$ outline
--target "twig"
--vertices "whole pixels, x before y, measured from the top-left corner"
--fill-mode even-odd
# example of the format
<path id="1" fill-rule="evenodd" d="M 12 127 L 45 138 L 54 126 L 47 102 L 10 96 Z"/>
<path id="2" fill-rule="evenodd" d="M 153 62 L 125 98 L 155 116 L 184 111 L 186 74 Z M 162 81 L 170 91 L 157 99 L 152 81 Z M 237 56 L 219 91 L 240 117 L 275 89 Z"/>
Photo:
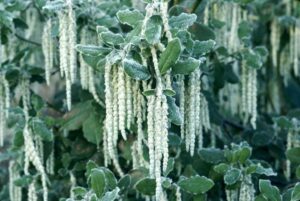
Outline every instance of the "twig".
<path id="1" fill-rule="evenodd" d="M 37 46 L 41 46 L 41 44 L 31 40 L 25 38 L 21 36 L 16 33 L 15 32 L 15 36 L 19 39 L 23 41 Z"/>
<path id="2" fill-rule="evenodd" d="M 196 11 L 202 0 L 196 0 L 193 5 L 191 11 L 191 13 L 194 13 Z"/>

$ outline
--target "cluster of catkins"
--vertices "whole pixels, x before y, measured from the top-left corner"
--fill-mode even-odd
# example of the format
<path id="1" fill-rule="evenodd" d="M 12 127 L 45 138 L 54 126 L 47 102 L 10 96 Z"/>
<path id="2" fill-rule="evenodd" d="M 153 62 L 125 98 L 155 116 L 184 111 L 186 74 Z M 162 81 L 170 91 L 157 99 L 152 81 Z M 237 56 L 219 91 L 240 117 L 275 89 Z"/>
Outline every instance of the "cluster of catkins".
<path id="1" fill-rule="evenodd" d="M 205 97 L 201 91 L 201 73 L 200 69 L 196 69 L 189 77 L 187 84 L 185 84 L 184 77 L 179 77 L 180 95 L 180 113 L 182 114 L 183 120 L 181 127 L 181 138 L 185 139 L 186 149 L 193 157 L 194 154 L 196 137 L 198 137 L 198 149 L 201 149 L 203 146 L 203 127 L 207 132 L 211 127 L 209 117 L 208 105 L 207 101 Z"/>
<path id="2" fill-rule="evenodd" d="M 245 124 L 250 117 L 250 122 L 253 128 L 256 129 L 257 109 L 257 74 L 256 69 L 249 68 L 243 61 L 241 62 L 235 60 L 233 63 L 233 69 L 234 73 L 241 75 L 241 88 L 237 85 L 228 84 L 221 90 L 220 95 L 220 103 L 229 111 L 234 115 L 239 114 L 243 116 Z M 241 8 L 237 3 L 231 2 L 221 2 L 218 1 L 214 2 L 208 2 L 205 9 L 204 14 L 204 23 L 208 24 L 210 18 L 213 19 L 217 19 L 226 23 L 217 33 L 218 44 L 219 44 L 227 48 L 229 53 L 234 53 L 242 49 L 243 47 L 242 43 L 239 40 L 238 33 L 238 29 L 239 25 L 242 21 L 249 20 L 249 17 L 247 12 L 241 9 Z M 227 101 L 224 102 L 223 100 L 226 95 Z"/>
<path id="3" fill-rule="evenodd" d="M 77 43 L 76 40 L 76 20 L 75 13 L 72 6 L 72 0 L 66 0 L 66 9 L 61 10 L 58 14 L 59 22 L 59 50 L 60 66 L 60 70 L 61 76 L 65 76 L 66 88 L 66 98 L 67 106 L 68 110 L 71 110 L 71 88 L 72 84 L 76 82 L 77 68 L 77 55 L 75 47 Z"/>

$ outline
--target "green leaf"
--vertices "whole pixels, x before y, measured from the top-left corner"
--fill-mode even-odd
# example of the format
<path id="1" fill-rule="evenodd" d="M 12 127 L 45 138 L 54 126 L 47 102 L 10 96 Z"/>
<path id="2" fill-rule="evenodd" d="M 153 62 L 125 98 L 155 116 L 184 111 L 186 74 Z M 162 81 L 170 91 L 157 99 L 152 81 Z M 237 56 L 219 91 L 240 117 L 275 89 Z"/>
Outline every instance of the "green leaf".
<path id="1" fill-rule="evenodd" d="M 93 109 L 92 104 L 91 106 L 91 101 L 86 101 L 75 105 L 74 106 L 71 111 L 68 112 L 64 115 L 63 120 L 63 124 L 61 129 L 65 129 L 70 131 L 79 129 L 82 125 L 84 121 L 88 118 L 90 114 Z"/>
<path id="2" fill-rule="evenodd" d="M 260 191 L 263 195 L 265 197 L 269 200 L 272 201 L 281 201 L 281 196 L 278 188 L 274 186 L 272 186 L 269 180 L 261 180 L 263 179 L 259 180 L 259 187 Z"/>
<path id="3" fill-rule="evenodd" d="M 98 166 L 94 161 L 90 160 L 87 162 L 86 168 L 86 172 L 85 175 L 88 179 L 89 178 L 91 173 L 93 169 L 97 168 Z"/>
<path id="4" fill-rule="evenodd" d="M 215 41 L 210 39 L 211 40 L 204 41 L 200 41 L 196 40 L 194 43 L 193 50 L 193 55 L 195 55 L 197 57 L 202 56 L 208 53 L 215 47 L 216 43 Z"/>
<path id="5" fill-rule="evenodd" d="M 293 163 L 300 164 L 300 147 L 295 147 L 297 148 L 292 148 L 288 150 L 287 150 L 286 154 L 288 159 Z"/>
<path id="6" fill-rule="evenodd" d="M 155 195 L 155 191 L 156 185 L 155 179 L 149 178 L 145 178 L 137 182 L 135 186 L 136 190 L 142 194 L 146 195 L 151 196 Z"/>
<path id="7" fill-rule="evenodd" d="M 93 143 L 97 145 L 99 145 L 100 141 L 102 137 L 103 131 L 103 117 L 99 116 L 94 110 L 90 115 L 83 123 L 82 127 L 84 136 L 87 141 Z"/>
<path id="8" fill-rule="evenodd" d="M 176 38 L 169 42 L 166 48 L 162 53 L 159 60 L 159 67 L 161 74 L 165 74 L 176 62 L 179 59 L 181 51 L 181 46 L 180 42 L 178 38 Z"/>
<path id="9" fill-rule="evenodd" d="M 137 10 L 132 10 L 126 9 L 128 10 L 122 10 L 117 12 L 117 16 L 118 20 L 123 24 L 126 24 L 132 27 L 134 27 L 139 24 L 138 23 L 144 19 L 144 17 L 142 13 Z"/>
<path id="10" fill-rule="evenodd" d="M 182 29 L 186 29 L 190 26 L 193 25 L 197 18 L 197 15 L 193 14 L 181 13 L 181 14 L 177 16 L 173 16 L 169 19 L 169 23 L 172 28 Z"/>
<path id="11" fill-rule="evenodd" d="M 130 175 L 125 175 L 125 176 L 121 178 L 118 182 L 117 186 L 120 188 L 121 192 L 123 192 L 127 190 L 129 190 L 129 188 L 131 185 L 131 179 Z"/>
<path id="12" fill-rule="evenodd" d="M 199 151 L 200 158 L 206 162 L 214 164 L 217 164 L 221 162 L 225 162 L 224 152 L 222 150 L 214 148 L 204 148 Z"/>
<path id="13" fill-rule="evenodd" d="M 234 184 L 240 179 L 241 175 L 241 170 L 236 168 L 231 168 L 233 169 L 229 169 L 225 174 L 224 177 L 224 181 L 226 185 L 232 185 Z"/>
<path id="14" fill-rule="evenodd" d="M 111 32 L 102 32 L 100 35 L 101 38 L 103 42 L 104 42 L 110 45 L 116 46 L 117 45 L 121 45 L 119 44 L 124 43 L 124 39 L 121 34 L 115 34 Z"/>
<path id="15" fill-rule="evenodd" d="M 255 172 L 257 174 L 269 176 L 276 176 L 277 174 L 278 173 L 274 172 L 272 168 L 265 168 L 260 164 L 259 163 L 256 167 Z"/>
<path id="16" fill-rule="evenodd" d="M 14 185 L 20 187 L 27 187 L 31 184 L 33 180 L 33 176 L 27 175 L 25 175 L 15 180 L 14 181 Z"/>
<path id="17" fill-rule="evenodd" d="M 207 26 L 196 22 L 196 23 L 192 24 L 194 25 L 190 27 L 189 30 L 191 32 L 195 39 L 201 41 L 214 40 L 216 39 L 216 35 L 215 35 L 214 31 Z M 200 33 L 202 34 L 199 34 Z"/>
<path id="18" fill-rule="evenodd" d="M 188 59 L 178 61 L 172 68 L 172 72 L 175 74 L 183 74 L 187 75 L 194 71 L 195 69 L 199 67 L 202 61 L 203 60 L 198 60 L 191 57 L 187 58 Z"/>
<path id="19" fill-rule="evenodd" d="M 91 183 L 91 187 L 96 194 L 98 198 L 102 198 L 101 197 L 105 190 L 106 184 L 105 175 L 103 170 L 96 168 L 92 170 L 90 177 Z"/>
<path id="20" fill-rule="evenodd" d="M 169 158 L 167 166 L 166 171 L 163 172 L 163 174 L 165 177 L 168 176 L 168 175 L 174 168 L 175 161 L 174 158 Z"/>
<path id="21" fill-rule="evenodd" d="M 100 47 L 102 46 L 90 45 L 85 45 L 77 44 L 76 46 L 76 50 L 82 54 L 93 56 L 97 56 L 105 54 L 105 55 L 109 53 L 111 50 L 110 48 Z"/>
<path id="22" fill-rule="evenodd" d="M 99 168 L 102 170 L 103 170 L 103 171 L 105 175 L 105 179 L 106 183 L 108 189 L 111 190 L 115 189 L 117 186 L 117 181 L 115 177 L 115 176 L 112 171 L 107 168 L 103 167 Z"/>
<path id="23" fill-rule="evenodd" d="M 134 79 L 139 80 L 148 80 L 151 76 L 147 68 L 146 67 L 131 59 L 124 59 L 123 64 L 124 70 L 128 76 L 129 76 Z"/>
<path id="24" fill-rule="evenodd" d="M 144 96 L 150 96 L 155 95 L 155 89 L 148 89 L 150 90 L 146 90 L 142 92 Z"/>
<path id="25" fill-rule="evenodd" d="M 84 197 L 87 192 L 87 190 L 86 189 L 82 187 L 77 186 L 73 188 L 72 187 L 72 192 L 73 192 L 75 197 L 81 196 L 79 197 Z"/>
<path id="26" fill-rule="evenodd" d="M 262 60 L 260 55 L 251 49 L 246 49 L 242 52 L 242 56 L 246 63 L 246 66 L 252 69 L 258 69 L 263 65 Z"/>
<path id="27" fill-rule="evenodd" d="M 32 131 L 33 129 L 34 134 L 40 136 L 43 141 L 47 141 L 49 142 L 53 141 L 53 133 L 51 132 L 43 121 L 36 117 L 31 120 Z"/>
<path id="28" fill-rule="evenodd" d="M 292 193 L 292 197 L 291 201 L 299 201 L 300 199 L 300 183 L 298 182 L 295 186 L 293 192 Z"/>
<path id="29" fill-rule="evenodd" d="M 160 42 L 160 38 L 162 33 L 162 20 L 160 16 L 158 15 L 154 15 L 150 17 L 150 18 L 147 22 L 145 30 L 145 37 L 148 43 L 152 44 L 156 44 Z"/>
<path id="30" fill-rule="evenodd" d="M 62 0 L 56 0 L 52 1 L 47 1 L 45 6 L 43 6 L 43 10 L 52 11 L 50 12 L 58 11 L 62 9 L 66 6 L 65 2 Z"/>
<path id="31" fill-rule="evenodd" d="M 287 129 L 293 128 L 293 124 L 292 123 L 287 117 L 283 116 L 279 117 L 273 119 L 275 122 L 280 128 Z"/>
<path id="32" fill-rule="evenodd" d="M 82 56 L 82 58 L 86 64 L 93 68 L 95 70 L 97 70 L 101 72 L 101 67 L 100 69 L 99 62 L 104 59 L 103 58 L 102 56 L 93 56 L 84 54 L 80 55 Z"/>
<path id="33" fill-rule="evenodd" d="M 174 90 L 170 89 L 164 89 L 163 92 L 164 95 L 169 96 L 171 97 L 176 95 L 176 92 Z"/>
<path id="34" fill-rule="evenodd" d="M 239 152 L 238 157 L 239 162 L 241 163 L 245 163 L 247 159 L 248 160 L 249 159 L 252 153 L 252 149 L 248 146 L 244 146 L 244 148 L 243 146 Z"/>
<path id="35" fill-rule="evenodd" d="M 209 190 L 214 186 L 214 182 L 210 179 L 203 176 L 197 176 L 199 175 L 188 178 L 187 178 L 178 182 L 178 186 L 183 190 L 190 193 L 195 194 L 201 194 L 205 193 Z"/>
<path id="36" fill-rule="evenodd" d="M 221 163 L 215 166 L 214 167 L 214 171 L 215 171 L 220 174 L 223 174 L 224 175 L 227 171 L 229 169 L 229 165 L 225 163 Z"/>
<path id="37" fill-rule="evenodd" d="M 252 26 L 249 22 L 245 21 L 241 21 L 243 22 L 240 22 L 238 29 L 238 35 L 241 41 L 242 41 L 247 44 L 249 43 L 251 38 L 252 30 L 253 24 Z"/>
<path id="38" fill-rule="evenodd" d="M 105 194 L 101 200 L 102 201 L 112 201 L 116 200 L 119 196 L 118 194 L 120 190 L 121 189 L 117 188 L 112 191 L 105 193 Z"/>
<path id="39" fill-rule="evenodd" d="M 167 96 L 168 110 L 168 117 L 173 124 L 177 125 L 181 125 L 182 123 L 182 117 L 178 106 L 177 105 L 176 106 L 175 99 L 169 96 Z"/>

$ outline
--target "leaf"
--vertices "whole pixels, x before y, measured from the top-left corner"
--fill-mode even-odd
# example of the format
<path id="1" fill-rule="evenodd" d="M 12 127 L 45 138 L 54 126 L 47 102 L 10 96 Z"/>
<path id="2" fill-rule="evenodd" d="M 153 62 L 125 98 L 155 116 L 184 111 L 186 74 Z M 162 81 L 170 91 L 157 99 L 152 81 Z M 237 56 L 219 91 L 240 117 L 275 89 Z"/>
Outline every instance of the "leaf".
<path id="1" fill-rule="evenodd" d="M 52 12 L 54 11 L 58 11 L 62 9 L 66 6 L 65 2 L 62 0 L 55 0 L 53 1 L 47 1 L 45 6 L 43 6 L 43 10 L 47 10 Z"/>
<path id="2" fill-rule="evenodd" d="M 94 169 L 93 169 L 90 176 L 91 182 L 91 187 L 96 194 L 98 198 L 102 198 L 101 197 L 105 190 L 106 184 L 105 178 L 105 174 L 104 174 L 103 170 L 96 168 Z"/>
<path id="3" fill-rule="evenodd" d="M 49 142 L 53 141 L 53 133 L 51 132 L 43 121 L 36 117 L 31 120 L 32 131 L 33 129 L 34 134 L 40 136 L 43 141 L 47 141 Z"/>
<path id="4" fill-rule="evenodd" d="M 292 193 L 292 197 L 291 201 L 299 201 L 300 199 L 300 183 L 298 182 L 295 186 L 293 192 Z"/>
<path id="5" fill-rule="evenodd" d="M 197 57 L 202 56 L 208 53 L 215 47 L 216 43 L 215 41 L 210 39 L 211 40 L 204 41 L 200 41 L 196 40 L 194 43 L 193 48 L 193 55 L 195 55 Z"/>
<path id="6" fill-rule="evenodd" d="M 260 164 L 259 163 L 256 167 L 255 173 L 257 174 L 269 176 L 276 176 L 277 174 L 278 173 L 274 172 L 272 168 L 265 168 Z"/>
<path id="7" fill-rule="evenodd" d="M 105 194 L 101 200 L 102 201 L 112 201 L 116 200 L 119 196 L 118 194 L 120 190 L 121 189 L 117 188 L 112 191 L 105 193 Z"/>
<path id="8" fill-rule="evenodd" d="M 76 48 L 76 50 L 82 54 L 93 56 L 97 56 L 105 54 L 105 55 L 108 54 L 111 50 L 110 48 L 100 47 L 102 46 L 90 45 L 85 45 L 77 44 L 75 48 Z"/>
<path id="9" fill-rule="evenodd" d="M 150 18 L 147 22 L 145 30 L 145 37 L 148 43 L 152 44 L 156 44 L 160 42 L 160 38 L 162 33 L 162 20 L 160 16 L 158 15 L 154 15 L 150 17 Z"/>
<path id="10" fill-rule="evenodd" d="M 129 76 L 134 79 L 139 80 L 148 80 L 151 76 L 147 68 L 146 67 L 131 59 L 124 59 L 123 64 L 124 70 L 128 76 Z"/>
<path id="11" fill-rule="evenodd" d="M 87 64 L 95 70 L 97 70 L 101 72 L 101 67 L 100 69 L 99 62 L 104 59 L 103 58 L 102 56 L 93 56 L 84 54 L 80 55 L 82 56 L 82 58 L 86 64 Z M 105 58 L 104 60 L 106 61 Z"/>
<path id="12" fill-rule="evenodd" d="M 172 28 L 182 29 L 186 29 L 190 26 L 196 21 L 197 17 L 197 15 L 193 14 L 181 13 L 181 14 L 177 16 L 173 16 L 169 19 L 169 23 Z"/>
<path id="13" fill-rule="evenodd" d="M 272 201 L 281 201 L 281 196 L 278 188 L 274 186 L 272 186 L 269 180 L 264 180 L 260 179 L 259 182 L 259 187 L 260 191 L 264 196 L 265 197 L 269 200 Z"/>
<path id="14" fill-rule="evenodd" d="M 167 96 L 168 110 L 168 117 L 173 124 L 177 125 L 181 125 L 182 123 L 182 117 L 178 106 L 177 105 L 176 106 L 175 99 L 169 96 Z"/>
<path id="15" fill-rule="evenodd" d="M 256 52 L 251 49 L 247 48 L 249 49 L 245 49 L 242 53 L 242 56 L 246 63 L 247 64 L 245 65 L 251 69 L 258 69 L 263 65 L 260 55 L 256 53 Z"/>
<path id="16" fill-rule="evenodd" d="M 83 134 L 85 138 L 88 142 L 94 143 L 95 145 L 99 145 L 101 139 L 103 134 L 103 117 L 99 116 L 95 111 L 93 111 L 88 118 L 84 121 L 82 126 Z"/>
<path id="17" fill-rule="evenodd" d="M 139 24 L 138 23 L 144 19 L 144 17 L 142 13 L 137 10 L 132 10 L 126 9 L 128 10 L 122 10 L 117 12 L 117 16 L 118 20 L 123 24 L 126 24 L 132 27 L 134 27 Z"/>
<path id="18" fill-rule="evenodd" d="M 215 166 L 214 167 L 214 171 L 215 171 L 220 174 L 223 174 L 224 175 L 227 171 L 229 169 L 229 165 L 225 163 L 221 163 Z"/>
<path id="19" fill-rule="evenodd" d="M 238 157 L 239 162 L 241 163 L 245 163 L 247 159 L 248 160 L 249 159 L 252 153 L 252 149 L 248 146 L 244 146 L 244 148 L 243 146 L 239 152 Z"/>
<path id="20" fill-rule="evenodd" d="M 201 41 L 214 40 L 216 39 L 216 35 L 215 35 L 214 31 L 207 26 L 196 22 L 196 23 L 192 24 L 194 25 L 190 27 L 189 30 L 191 32 L 195 39 Z M 200 33 L 202 34 L 199 34 Z"/>
<path id="21" fill-rule="evenodd" d="M 229 169 L 225 174 L 224 177 L 224 181 L 226 185 L 232 185 L 234 184 L 240 179 L 241 175 L 241 170 L 236 168 L 231 168 L 233 169 Z"/>
<path id="22" fill-rule="evenodd" d="M 102 32 L 100 35 L 101 38 L 103 42 L 104 42 L 110 45 L 116 46 L 117 45 L 121 45 L 119 44 L 124 43 L 124 39 L 121 34 L 115 34 L 111 32 L 107 31 L 108 32 Z"/>
<path id="23" fill-rule="evenodd" d="M 97 168 L 98 166 L 94 161 L 90 160 L 87 162 L 86 168 L 86 172 L 85 175 L 88 179 L 89 178 L 91 173 L 93 169 Z"/>
<path id="24" fill-rule="evenodd" d="M 166 171 L 163 172 L 163 174 L 165 177 L 168 176 L 169 173 L 174 169 L 174 165 L 175 161 L 174 158 L 169 158 L 167 166 Z"/>
<path id="25" fill-rule="evenodd" d="M 214 182 L 210 179 L 203 176 L 197 176 L 199 175 L 188 178 L 187 178 L 178 182 L 178 186 L 183 190 L 190 193 L 195 194 L 201 194 L 205 193 L 209 190 L 214 186 Z"/>
<path id="26" fill-rule="evenodd" d="M 111 190 L 115 189 L 117 186 L 117 181 L 115 177 L 115 176 L 112 171 L 107 168 L 103 167 L 99 168 L 102 170 L 103 170 L 103 171 L 105 175 L 105 179 L 106 183 L 108 189 Z"/>
<path id="27" fill-rule="evenodd" d="M 217 164 L 221 162 L 225 162 L 224 152 L 222 150 L 214 148 L 204 148 L 199 151 L 200 158 L 206 162 L 210 163 Z"/>
<path id="28" fill-rule="evenodd" d="M 170 89 L 164 89 L 163 92 L 164 95 L 169 96 L 171 97 L 176 95 L 176 92 L 174 90 Z"/>
<path id="29" fill-rule="evenodd" d="M 191 57 L 187 58 L 188 59 L 178 61 L 172 68 L 172 72 L 175 74 L 183 74 L 187 75 L 191 73 L 197 68 L 199 67 L 202 62 L 202 60 L 198 60 Z"/>
<path id="30" fill-rule="evenodd" d="M 64 115 L 62 124 L 63 124 L 61 129 L 65 129 L 70 131 L 79 129 L 82 125 L 84 121 L 88 118 L 93 108 L 92 109 L 91 101 L 86 101 L 75 105 L 74 106 L 70 112 L 68 112 Z"/>
<path id="31" fill-rule="evenodd" d="M 181 46 L 180 42 L 178 38 L 176 38 L 169 42 L 166 48 L 162 53 L 159 60 L 159 69 L 161 73 L 161 74 L 165 74 L 176 62 L 179 59 L 181 51 Z"/>
<path id="32" fill-rule="evenodd" d="M 292 123 L 287 117 L 283 116 L 279 117 L 273 119 L 274 121 L 280 128 L 287 129 L 293 128 L 293 124 Z"/>
<path id="33" fill-rule="evenodd" d="M 253 28 L 252 30 L 252 26 L 253 27 L 250 23 L 246 21 L 241 21 L 243 22 L 240 22 L 238 29 L 238 36 L 240 40 L 247 44 L 250 43 L 251 36 Z"/>
<path id="34" fill-rule="evenodd" d="M 131 185 L 131 179 L 130 175 L 126 175 L 120 179 L 117 185 L 119 187 L 122 192 L 128 190 L 129 190 L 129 188 Z"/>
<path id="35" fill-rule="evenodd" d="M 86 189 L 82 187 L 77 186 L 73 188 L 72 187 L 72 192 L 73 192 L 75 197 L 81 196 L 79 197 L 84 197 L 87 192 L 87 190 Z"/>
<path id="36" fill-rule="evenodd" d="M 32 178 L 34 177 L 29 175 L 25 175 L 15 180 L 13 181 L 15 182 L 13 182 L 15 186 L 22 187 L 28 187 L 32 182 L 34 178 Z"/>
<path id="37" fill-rule="evenodd" d="M 293 163 L 300 164 L 300 147 L 295 147 L 297 148 L 292 148 L 287 150 L 286 154 L 288 159 Z"/>
<path id="38" fill-rule="evenodd" d="M 150 96 L 155 95 L 155 89 L 148 89 L 150 90 L 146 90 L 142 92 L 144 96 Z"/>
<path id="39" fill-rule="evenodd" d="M 155 179 L 150 178 L 146 177 L 148 178 L 145 178 L 137 182 L 135 186 L 136 190 L 142 194 L 146 195 L 151 196 L 155 195 L 155 191 L 156 185 Z"/>

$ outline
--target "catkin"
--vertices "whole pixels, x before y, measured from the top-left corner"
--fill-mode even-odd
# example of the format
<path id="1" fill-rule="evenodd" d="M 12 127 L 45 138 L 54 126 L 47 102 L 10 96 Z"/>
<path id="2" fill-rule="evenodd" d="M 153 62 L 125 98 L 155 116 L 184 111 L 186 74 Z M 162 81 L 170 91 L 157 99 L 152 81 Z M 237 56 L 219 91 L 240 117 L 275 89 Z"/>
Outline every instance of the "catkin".
<path id="1" fill-rule="evenodd" d="M 278 64 L 277 63 L 278 53 L 280 42 L 280 31 L 279 22 L 278 24 L 277 20 L 273 20 L 271 24 L 271 30 L 270 39 L 272 51 L 272 62 L 274 67 L 276 68 Z"/>
<path id="2" fill-rule="evenodd" d="M 119 124 L 119 129 L 124 140 L 126 140 L 127 139 L 126 134 L 125 127 L 126 129 L 126 93 L 125 78 L 125 74 L 122 67 L 120 66 L 118 66 L 117 78 L 118 80 L 117 85 L 118 83 L 118 92 L 117 90 L 118 96 L 118 102 L 119 109 L 118 111 L 119 117 L 118 119 L 119 121 L 118 126 Z"/>
<path id="3" fill-rule="evenodd" d="M 9 164 L 9 197 L 11 201 L 21 201 L 22 199 L 22 191 L 21 187 L 16 186 L 14 183 L 15 180 L 20 178 L 20 175 L 18 170 L 16 166 L 16 162 L 14 161 L 10 161 Z"/>
<path id="4" fill-rule="evenodd" d="M 52 28 L 52 21 L 53 20 L 49 19 L 44 26 L 42 36 L 42 50 L 45 60 L 45 75 L 46 83 L 49 87 L 50 84 L 50 81 L 51 71 L 53 67 L 53 43 L 51 34 Z"/>
<path id="5" fill-rule="evenodd" d="M 75 47 L 76 43 L 76 21 L 75 14 L 72 7 L 72 0 L 67 0 L 67 11 L 62 11 L 58 14 L 59 22 L 59 40 L 60 70 L 61 76 L 65 76 L 66 87 L 66 91 L 67 105 L 68 110 L 71 110 L 71 101 L 72 103 L 71 96 L 72 98 L 71 91 L 71 85 L 75 82 L 77 69 L 77 55 Z"/>

